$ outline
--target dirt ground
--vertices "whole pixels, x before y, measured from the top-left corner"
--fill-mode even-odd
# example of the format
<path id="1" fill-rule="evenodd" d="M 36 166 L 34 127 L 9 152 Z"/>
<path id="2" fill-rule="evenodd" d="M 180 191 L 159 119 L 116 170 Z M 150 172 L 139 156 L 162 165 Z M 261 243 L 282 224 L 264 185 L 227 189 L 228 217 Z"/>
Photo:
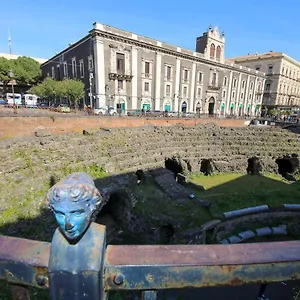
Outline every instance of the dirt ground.
<path id="1" fill-rule="evenodd" d="M 234 127 L 239 127 L 244 125 L 245 120 L 219 119 L 212 118 L 188 119 L 166 118 L 152 118 L 152 119 L 144 117 L 112 117 L 86 116 L 75 114 L 70 115 L 54 114 L 50 115 L 44 115 L 34 116 L 30 115 L 16 116 L 0 116 L 0 139 L 3 139 L 20 136 L 29 135 L 33 136 L 38 128 L 45 128 L 51 131 L 52 134 L 56 134 L 72 132 L 82 132 L 83 129 L 87 130 L 103 128 L 130 127 L 137 127 L 149 125 L 168 126 L 179 124 L 189 126 L 193 126 L 197 124 L 203 124 L 214 123 L 221 126 Z"/>

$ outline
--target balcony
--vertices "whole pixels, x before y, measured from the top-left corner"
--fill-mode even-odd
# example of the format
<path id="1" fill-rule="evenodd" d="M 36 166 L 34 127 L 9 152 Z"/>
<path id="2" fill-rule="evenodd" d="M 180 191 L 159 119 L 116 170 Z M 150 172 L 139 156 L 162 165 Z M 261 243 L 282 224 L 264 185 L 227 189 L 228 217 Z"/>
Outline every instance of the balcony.
<path id="1" fill-rule="evenodd" d="M 122 73 L 109 73 L 109 80 L 120 80 L 131 81 L 133 77 L 133 75 L 126 74 Z"/>
<path id="2" fill-rule="evenodd" d="M 210 83 L 208 86 L 208 90 L 218 90 L 222 87 L 219 85 L 214 83 Z"/>

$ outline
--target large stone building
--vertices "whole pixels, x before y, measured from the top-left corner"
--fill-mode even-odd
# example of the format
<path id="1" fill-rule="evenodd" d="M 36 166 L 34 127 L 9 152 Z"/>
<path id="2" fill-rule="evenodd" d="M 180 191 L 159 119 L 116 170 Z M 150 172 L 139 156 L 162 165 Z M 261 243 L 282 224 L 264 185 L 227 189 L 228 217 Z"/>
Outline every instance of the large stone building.
<path id="1" fill-rule="evenodd" d="M 220 34 L 217 27 L 211 27 L 201 36 L 196 39 L 196 51 L 192 51 L 98 23 L 94 23 L 93 29 L 82 39 L 56 55 L 42 65 L 43 74 L 60 80 L 66 77 L 77 78 L 85 82 L 86 92 L 86 102 L 96 108 L 107 105 L 122 109 L 124 113 L 128 110 L 145 109 L 164 111 L 197 112 L 209 114 L 232 115 L 254 115 L 259 113 L 265 81 L 265 73 L 238 65 L 225 59 L 225 38 L 224 33 Z"/>
<path id="2" fill-rule="evenodd" d="M 299 107 L 300 103 L 300 63 L 283 53 L 271 51 L 263 54 L 250 54 L 246 56 L 238 57 L 230 59 L 233 62 L 244 66 L 250 68 L 261 71 L 266 73 L 266 81 L 263 93 L 263 105 L 268 108 L 291 109 Z"/>

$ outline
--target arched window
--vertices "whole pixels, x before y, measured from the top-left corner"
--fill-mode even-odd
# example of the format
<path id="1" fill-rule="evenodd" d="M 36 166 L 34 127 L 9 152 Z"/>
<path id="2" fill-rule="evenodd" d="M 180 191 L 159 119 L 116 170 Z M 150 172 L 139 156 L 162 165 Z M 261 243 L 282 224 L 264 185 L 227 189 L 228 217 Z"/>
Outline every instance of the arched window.
<path id="1" fill-rule="evenodd" d="M 219 46 L 217 46 L 216 53 L 216 58 L 219 59 L 220 59 L 221 55 L 221 47 Z"/>
<path id="2" fill-rule="evenodd" d="M 282 69 L 282 74 L 284 74 L 284 66 Z"/>
<path id="3" fill-rule="evenodd" d="M 213 58 L 214 58 L 215 54 L 215 45 L 212 43 L 210 47 L 210 57 Z"/>
<path id="4" fill-rule="evenodd" d="M 224 77 L 224 86 L 228 85 L 227 84 L 227 77 Z"/>
<path id="5" fill-rule="evenodd" d="M 253 82 L 251 82 L 250 87 L 250 89 L 253 89 Z"/>

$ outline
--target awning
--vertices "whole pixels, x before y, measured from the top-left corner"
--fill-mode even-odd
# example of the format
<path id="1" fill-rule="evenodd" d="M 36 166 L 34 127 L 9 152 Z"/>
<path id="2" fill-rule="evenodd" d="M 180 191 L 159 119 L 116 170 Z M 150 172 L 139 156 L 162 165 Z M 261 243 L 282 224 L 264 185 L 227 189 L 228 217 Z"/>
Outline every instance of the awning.
<path id="1" fill-rule="evenodd" d="M 251 106 L 249 103 L 247 107 L 250 108 Z"/>
<path id="2" fill-rule="evenodd" d="M 223 102 L 221 105 L 222 108 L 226 106 L 225 105 Z"/>
<path id="3" fill-rule="evenodd" d="M 231 102 L 230 108 L 234 108 L 234 104 L 232 103 Z"/>
<path id="4" fill-rule="evenodd" d="M 242 108 L 243 106 L 243 104 L 239 104 L 239 108 Z"/>

